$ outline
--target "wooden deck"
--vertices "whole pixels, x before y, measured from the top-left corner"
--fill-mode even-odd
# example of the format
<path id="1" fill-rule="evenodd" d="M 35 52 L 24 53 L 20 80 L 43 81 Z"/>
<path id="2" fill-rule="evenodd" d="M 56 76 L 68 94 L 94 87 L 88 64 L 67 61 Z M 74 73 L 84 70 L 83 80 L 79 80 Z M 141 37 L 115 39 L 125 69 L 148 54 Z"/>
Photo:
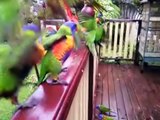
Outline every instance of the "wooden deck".
<path id="1" fill-rule="evenodd" d="M 154 118 L 153 120 L 160 120 L 160 71 L 154 70 L 147 71 L 142 74 L 143 73 L 140 73 L 139 67 L 132 65 L 124 65 L 112 64 L 100 63 L 99 68 L 99 72 L 101 76 L 97 78 L 96 99 L 96 105 L 99 104 L 103 104 L 108 107 L 112 109 L 112 111 L 116 112 L 117 114 L 115 118 L 113 119 L 118 120 L 152 120 L 152 118 Z M 96 120 L 96 116 L 95 119 Z"/>

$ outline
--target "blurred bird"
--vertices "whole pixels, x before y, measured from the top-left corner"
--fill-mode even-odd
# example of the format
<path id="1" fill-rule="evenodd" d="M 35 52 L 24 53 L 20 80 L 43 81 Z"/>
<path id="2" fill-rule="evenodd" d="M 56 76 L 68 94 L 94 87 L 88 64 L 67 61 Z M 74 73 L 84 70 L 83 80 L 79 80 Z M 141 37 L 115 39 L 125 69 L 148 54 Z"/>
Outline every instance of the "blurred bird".
<path id="1" fill-rule="evenodd" d="M 19 0 L 0 0 L 0 43 L 5 42 L 3 41 L 7 39 L 8 42 L 8 37 L 9 39 L 8 35 L 12 36 L 13 39 L 15 35 L 14 34 L 15 26 L 17 27 L 19 27 L 15 25 L 17 25 L 17 21 L 19 20 L 19 13 L 18 15 L 20 8 L 18 1 Z"/>
<path id="2" fill-rule="evenodd" d="M 35 43 L 35 41 L 37 38 L 37 36 L 35 32 L 30 29 L 31 30 L 28 30 L 24 31 L 23 36 L 23 41 L 15 48 L 12 47 L 7 44 L 1 44 L 2 47 L 0 47 L 0 57 L 1 55 L 0 64 L 0 97 L 14 98 L 12 100 L 13 103 L 18 104 L 17 97 L 18 88 L 22 85 L 23 81 L 27 76 L 34 65 L 38 63 L 41 58 L 42 58 L 44 54 L 44 50 L 39 44 Z"/>

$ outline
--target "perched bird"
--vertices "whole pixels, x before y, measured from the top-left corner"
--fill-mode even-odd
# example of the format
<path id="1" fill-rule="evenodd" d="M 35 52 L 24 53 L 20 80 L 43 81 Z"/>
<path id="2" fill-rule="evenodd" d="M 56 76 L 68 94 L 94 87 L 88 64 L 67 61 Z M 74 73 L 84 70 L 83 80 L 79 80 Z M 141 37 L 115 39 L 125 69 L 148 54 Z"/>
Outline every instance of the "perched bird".
<path id="1" fill-rule="evenodd" d="M 46 43 L 44 45 L 46 46 L 47 44 L 46 50 L 47 48 L 47 52 L 46 54 L 42 60 L 41 62 L 40 77 L 38 81 L 38 84 L 43 83 L 41 82 L 45 81 L 45 76 L 46 78 L 47 74 L 50 74 L 51 78 L 52 79 L 48 79 L 48 83 L 55 84 L 59 83 L 66 84 L 66 83 L 61 81 L 58 77 L 59 73 L 65 70 L 67 68 L 62 68 L 62 64 L 64 63 L 71 53 L 75 48 L 76 44 L 75 42 L 74 35 L 76 31 L 76 24 L 73 22 L 67 22 L 65 23 L 64 23 L 53 37 L 51 35 L 51 37 L 55 39 L 49 39 L 49 42 L 44 42 Z M 59 36 L 58 37 L 56 40 L 55 36 Z M 47 41 L 47 39 L 45 40 Z M 57 34 L 59 35 L 56 35 Z"/>
<path id="2" fill-rule="evenodd" d="M 83 26 L 80 28 L 83 28 L 83 32 L 85 34 L 80 33 L 80 31 L 79 30 L 79 34 L 81 34 L 81 38 L 86 40 L 86 44 L 93 55 L 96 51 L 95 45 L 100 43 L 100 42 L 104 36 L 105 32 L 102 25 L 97 24 L 96 19 L 96 15 L 95 17 L 96 11 L 101 11 L 99 12 L 106 11 L 105 8 L 96 1 L 94 0 L 84 0 L 86 1 L 78 0 L 53 0 L 47 0 L 47 3 L 48 7 L 52 10 L 52 14 L 54 14 L 62 16 L 66 21 L 68 20 L 67 17 L 71 16 L 70 13 L 72 12 L 65 11 L 64 7 L 65 8 L 69 8 L 65 6 L 68 6 L 73 7 L 77 10 L 76 13 L 80 13 L 80 15 L 78 15 L 78 20 L 80 24 L 78 25 Z M 57 38 L 59 37 L 57 33 L 55 36 L 57 36 L 54 38 Z M 85 5 L 82 7 L 81 7 L 82 5 L 81 4 Z M 51 38 L 51 40 L 52 41 L 53 38 Z M 85 28 L 86 31 L 84 31 Z M 50 40 L 46 40 L 49 41 L 50 41 Z"/>
<path id="3" fill-rule="evenodd" d="M 111 109 L 106 107 L 103 105 L 97 105 L 96 108 L 97 109 L 101 112 L 99 113 L 105 114 L 107 112 L 111 112 Z"/>
<path id="4" fill-rule="evenodd" d="M 116 115 L 116 113 L 112 111 L 111 110 L 111 109 L 106 107 L 103 105 L 97 105 L 96 108 L 99 112 L 101 114 L 105 115 L 109 117 L 110 116 L 111 117 L 115 117 Z"/>
<path id="5" fill-rule="evenodd" d="M 85 38 L 84 36 L 86 43 L 86 44 L 93 55 L 94 54 L 96 53 L 96 50 L 95 45 L 100 43 L 103 38 L 105 35 L 105 31 L 103 27 L 104 26 L 97 23 L 95 13 L 93 7 L 89 5 L 85 5 L 81 11 L 82 15 L 85 16 L 85 20 L 80 22 L 80 25 L 84 28 L 85 28 L 84 34 Z"/>
<path id="6" fill-rule="evenodd" d="M 103 114 L 99 114 L 98 117 L 99 120 L 114 120 L 114 119 Z"/>
<path id="7" fill-rule="evenodd" d="M 42 43 L 45 48 L 48 49 L 57 41 L 62 38 L 65 38 L 66 35 L 73 35 L 74 37 L 75 38 L 75 37 L 78 38 L 74 40 L 76 40 L 77 45 L 76 43 L 77 47 L 79 42 L 79 41 L 78 37 L 76 33 L 77 26 L 76 23 L 72 22 L 73 21 L 70 21 L 66 22 L 62 25 L 60 27 L 56 33 L 52 35 L 48 36 L 44 35 L 42 37 Z"/>

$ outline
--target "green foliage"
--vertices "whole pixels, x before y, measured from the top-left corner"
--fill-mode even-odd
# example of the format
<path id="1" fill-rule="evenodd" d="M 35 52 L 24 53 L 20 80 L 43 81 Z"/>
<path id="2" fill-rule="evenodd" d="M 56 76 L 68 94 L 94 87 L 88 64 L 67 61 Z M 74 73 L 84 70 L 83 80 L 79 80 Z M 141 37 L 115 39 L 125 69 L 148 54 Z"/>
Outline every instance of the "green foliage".
<path id="1" fill-rule="evenodd" d="M 133 0 L 133 4 L 137 6 L 141 5 L 140 4 L 140 0 Z"/>
<path id="2" fill-rule="evenodd" d="M 10 120 L 14 110 L 16 107 L 13 105 L 12 104 L 10 100 L 4 99 L 0 99 L 0 119 L 3 120 Z"/>
<path id="3" fill-rule="evenodd" d="M 114 4 L 113 4 L 112 0 L 97 0 L 106 10 L 108 12 L 103 11 L 103 15 L 105 16 L 102 16 L 106 19 L 118 18 L 120 15 L 120 11 L 119 7 Z"/>

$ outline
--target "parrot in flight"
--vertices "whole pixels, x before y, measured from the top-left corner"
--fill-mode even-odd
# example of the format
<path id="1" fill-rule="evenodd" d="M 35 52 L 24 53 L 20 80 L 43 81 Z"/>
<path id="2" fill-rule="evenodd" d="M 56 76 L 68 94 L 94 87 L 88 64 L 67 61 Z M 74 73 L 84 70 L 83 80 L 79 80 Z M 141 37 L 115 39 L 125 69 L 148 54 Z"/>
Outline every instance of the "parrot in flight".
<path id="1" fill-rule="evenodd" d="M 62 68 L 63 63 L 64 63 L 71 53 L 76 47 L 77 46 L 79 46 L 79 38 L 76 34 L 76 31 L 77 27 L 76 23 L 69 21 L 67 22 L 66 22 L 61 26 L 57 32 L 57 33 L 54 34 L 44 38 L 42 42 L 47 51 L 45 56 L 43 58 L 41 62 L 40 75 L 40 77 L 38 81 L 38 84 L 40 84 L 45 81 L 45 78 L 49 75 L 51 79 L 47 79 L 47 83 L 52 84 L 67 84 L 65 81 L 59 80 L 58 76 L 59 74 L 60 73 L 66 70 L 68 68 Z"/>
<path id="2" fill-rule="evenodd" d="M 37 35 L 35 31 L 28 28 L 28 30 L 25 30 L 24 29 L 22 39 L 24 40 L 18 46 L 13 48 L 13 47 L 6 43 L 0 44 L 0 58 L 1 56 L 0 63 L 0 97 L 12 98 L 11 99 L 13 104 L 18 104 L 17 95 L 18 90 L 21 85 L 22 85 L 23 81 L 27 76 L 34 65 L 38 63 L 44 55 L 45 48 L 44 50 L 39 43 L 35 43 L 36 38 L 37 40 Z"/>
<path id="3" fill-rule="evenodd" d="M 18 0 L 0 0 L 0 52 L 0 98 L 4 97 L 7 98 L 11 98 L 13 104 L 18 104 L 17 97 L 17 93 L 19 88 L 22 84 L 22 83 L 25 78 L 29 73 L 33 65 L 37 63 L 37 61 L 39 61 L 43 55 L 42 56 L 43 52 L 42 46 L 41 48 L 40 45 L 34 41 L 37 37 L 38 33 L 37 33 L 30 29 L 30 30 L 23 31 L 22 28 L 22 22 L 20 16 L 20 8 L 21 10 L 20 1 Z"/>

